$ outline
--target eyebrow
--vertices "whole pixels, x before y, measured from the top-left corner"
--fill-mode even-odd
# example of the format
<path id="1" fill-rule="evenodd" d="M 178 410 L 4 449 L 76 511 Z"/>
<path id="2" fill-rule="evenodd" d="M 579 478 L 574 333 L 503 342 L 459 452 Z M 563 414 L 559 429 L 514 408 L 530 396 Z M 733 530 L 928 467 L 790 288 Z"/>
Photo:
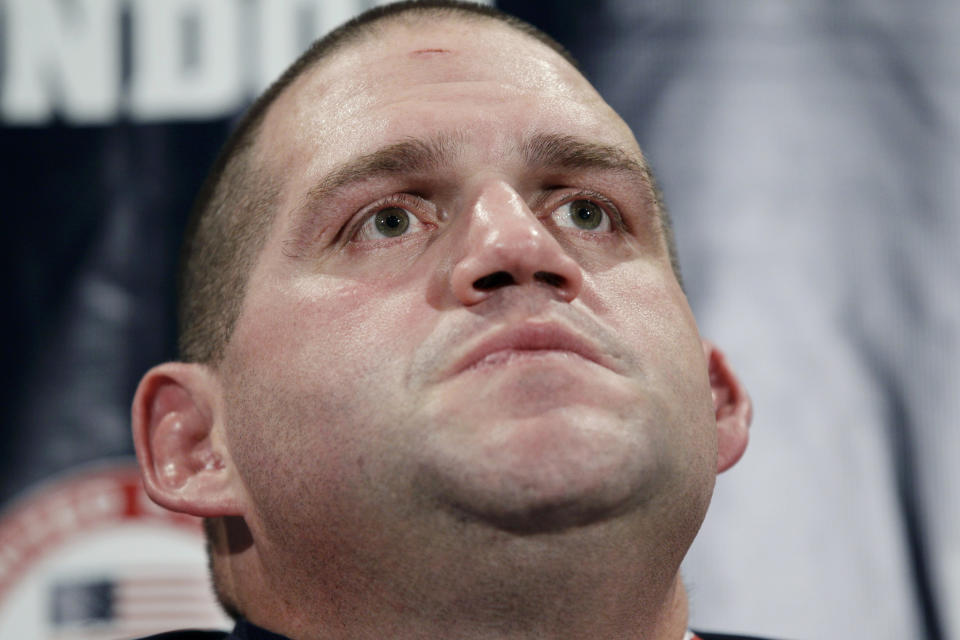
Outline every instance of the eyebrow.
<path id="1" fill-rule="evenodd" d="M 315 202 L 329 197 L 355 184 L 372 179 L 392 175 L 426 173 L 436 170 L 455 161 L 462 144 L 460 136 L 453 134 L 439 134 L 427 139 L 409 138 L 386 146 L 367 154 L 349 160 L 332 170 L 316 185 L 308 191 L 305 198 L 306 202 Z"/>
<path id="2" fill-rule="evenodd" d="M 587 170 L 598 169 L 641 174 L 646 182 L 649 178 L 649 170 L 642 157 L 638 159 L 619 147 L 590 141 L 574 136 L 560 134 L 544 133 L 530 137 L 522 142 L 520 149 L 522 158 L 527 166 L 549 169 Z"/>
<path id="3" fill-rule="evenodd" d="M 313 235 L 319 204 L 363 182 L 392 176 L 426 174 L 454 165 L 465 145 L 464 135 L 455 132 L 438 134 L 428 138 L 408 138 L 346 161 L 329 172 L 305 194 L 295 213 L 294 243 L 300 244 Z M 535 170 L 602 170 L 628 174 L 642 182 L 645 190 L 653 191 L 653 183 L 649 168 L 642 156 L 637 158 L 619 147 L 564 134 L 540 133 L 522 140 L 517 152 L 525 166 Z"/>

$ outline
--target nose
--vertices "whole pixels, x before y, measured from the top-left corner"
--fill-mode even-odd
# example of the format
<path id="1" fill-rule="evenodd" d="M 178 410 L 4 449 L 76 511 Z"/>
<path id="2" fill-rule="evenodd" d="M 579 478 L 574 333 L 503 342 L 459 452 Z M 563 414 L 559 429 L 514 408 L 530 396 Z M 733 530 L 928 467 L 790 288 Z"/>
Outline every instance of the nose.
<path id="1" fill-rule="evenodd" d="M 556 239 L 533 214 L 518 193 L 505 183 L 499 182 L 483 188 L 469 212 L 465 237 L 466 252 L 453 268 L 451 283 L 455 295 L 463 305 L 473 305 L 484 301 L 498 290 L 511 286 L 541 286 L 568 303 L 579 295 L 583 285 L 583 275 L 580 265 L 564 251 Z"/>

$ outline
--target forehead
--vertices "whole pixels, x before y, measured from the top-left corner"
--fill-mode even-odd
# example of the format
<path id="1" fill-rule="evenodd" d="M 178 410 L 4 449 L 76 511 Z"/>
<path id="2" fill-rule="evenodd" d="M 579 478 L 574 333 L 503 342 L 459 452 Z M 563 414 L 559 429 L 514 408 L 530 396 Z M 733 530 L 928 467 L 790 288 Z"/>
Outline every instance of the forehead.
<path id="1" fill-rule="evenodd" d="M 411 20 L 393 21 L 378 26 L 358 42 L 349 44 L 297 79 L 280 97 L 267 115 L 257 142 L 266 163 L 287 179 L 301 174 L 316 176 L 348 159 L 397 141 L 432 137 L 438 132 L 455 131 L 479 153 L 501 153 L 514 142 L 543 133 L 571 134 L 619 147 L 640 157 L 632 133 L 576 69 L 548 46 L 506 25 L 487 18 L 414 16 Z"/>

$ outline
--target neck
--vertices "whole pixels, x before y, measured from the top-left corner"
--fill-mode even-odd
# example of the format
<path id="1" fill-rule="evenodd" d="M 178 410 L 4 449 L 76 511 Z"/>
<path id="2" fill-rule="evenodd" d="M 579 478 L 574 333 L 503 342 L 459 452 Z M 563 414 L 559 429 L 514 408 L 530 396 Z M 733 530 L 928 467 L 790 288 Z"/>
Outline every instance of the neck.
<path id="1" fill-rule="evenodd" d="M 651 640 L 681 640 L 687 623 L 687 596 L 677 569 L 683 554 L 646 549 L 643 544 L 613 545 L 608 533 L 591 526 L 569 532 L 521 536 L 488 530 L 456 545 L 411 543 L 420 552 L 413 558 L 394 553 L 375 558 L 352 556 L 348 550 L 359 547 L 344 540 L 336 555 L 324 555 L 323 562 L 285 562 L 270 550 L 253 546 L 229 558 L 231 580 L 244 614 L 254 623 L 297 640 L 455 637 L 469 639 L 500 639 L 609 637 Z"/>

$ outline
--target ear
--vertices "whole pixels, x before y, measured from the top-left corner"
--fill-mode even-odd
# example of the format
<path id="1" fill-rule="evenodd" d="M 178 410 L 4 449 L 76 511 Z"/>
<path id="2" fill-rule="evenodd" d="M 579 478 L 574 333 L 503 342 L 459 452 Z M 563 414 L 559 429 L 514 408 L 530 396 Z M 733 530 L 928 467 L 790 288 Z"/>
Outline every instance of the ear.
<path id="1" fill-rule="evenodd" d="M 242 492 L 225 444 L 219 405 L 220 385 L 215 373 L 204 365 L 173 362 L 159 365 L 146 373 L 138 386 L 132 408 L 133 438 L 146 492 L 154 502 L 170 510 L 203 517 L 242 515 Z"/>
<path id="2" fill-rule="evenodd" d="M 735 464 L 744 453 L 749 439 L 749 428 L 752 418 L 752 402 L 727 362 L 724 354 L 713 343 L 704 339 L 702 343 L 708 367 L 718 434 L 718 448 L 717 473 L 721 473 Z"/>

